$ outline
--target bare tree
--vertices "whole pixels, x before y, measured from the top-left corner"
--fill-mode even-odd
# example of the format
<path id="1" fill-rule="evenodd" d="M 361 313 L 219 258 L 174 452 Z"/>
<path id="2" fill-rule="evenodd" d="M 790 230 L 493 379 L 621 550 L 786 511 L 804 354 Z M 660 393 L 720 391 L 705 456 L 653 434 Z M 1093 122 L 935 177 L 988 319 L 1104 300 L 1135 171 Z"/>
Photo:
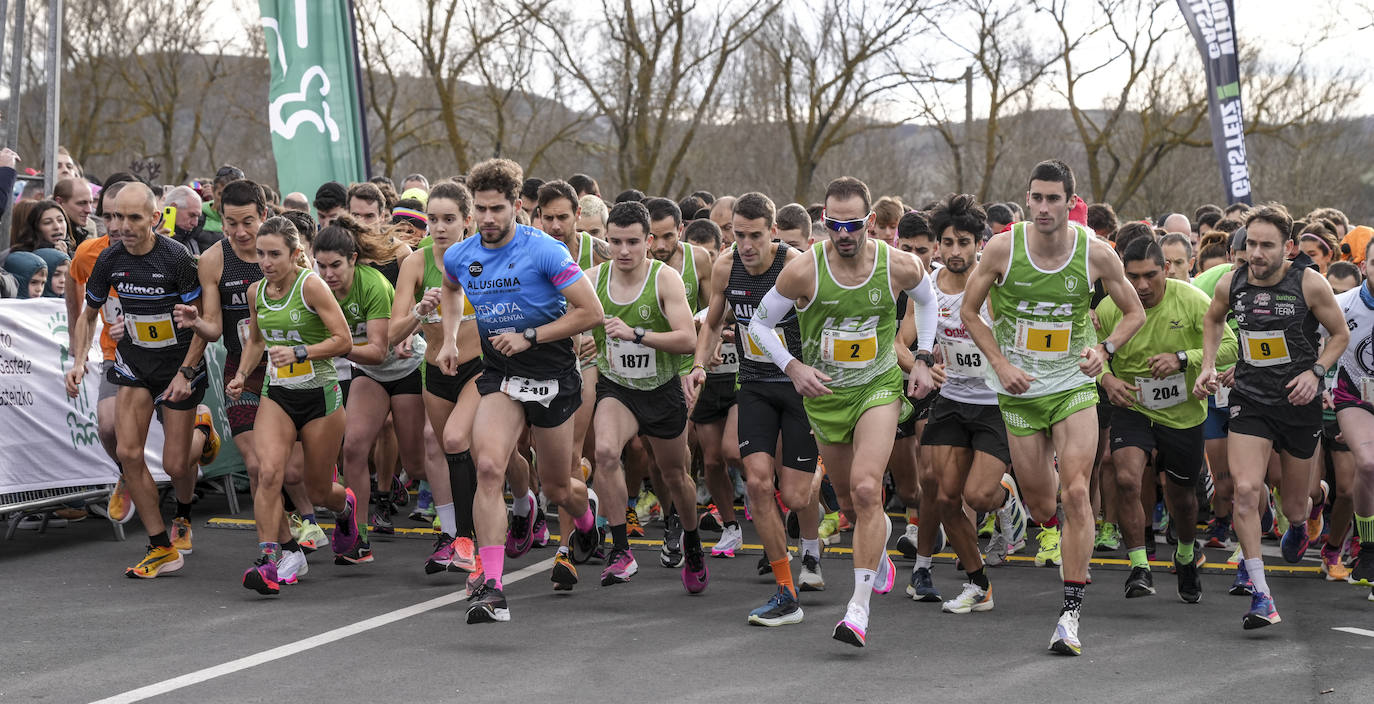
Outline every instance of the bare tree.
<path id="1" fill-rule="evenodd" d="M 371 117 L 371 158 L 382 174 L 397 173 L 399 162 L 414 153 L 438 145 L 438 140 L 430 136 L 432 121 L 437 111 L 431 102 L 422 99 L 413 79 L 402 70 L 404 59 L 396 42 L 404 41 L 383 15 L 384 2 L 380 0 L 359 0 L 355 4 L 359 34 L 360 63 L 364 66 L 363 87 Z"/>

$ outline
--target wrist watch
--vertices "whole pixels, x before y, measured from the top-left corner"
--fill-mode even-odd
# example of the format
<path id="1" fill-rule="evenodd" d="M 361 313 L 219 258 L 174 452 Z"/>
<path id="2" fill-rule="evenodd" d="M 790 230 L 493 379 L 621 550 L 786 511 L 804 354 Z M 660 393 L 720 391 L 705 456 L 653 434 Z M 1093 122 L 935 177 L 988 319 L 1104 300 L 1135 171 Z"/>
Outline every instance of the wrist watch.
<path id="1" fill-rule="evenodd" d="M 932 353 L 927 351 L 921 351 L 914 355 L 915 360 L 922 362 L 928 367 L 932 367 L 936 364 Z"/>
<path id="2" fill-rule="evenodd" d="M 308 354 L 306 346 L 302 344 L 303 345 L 297 345 L 293 348 L 297 362 L 303 362 L 307 360 Z"/>
<path id="3" fill-rule="evenodd" d="M 1104 340 L 1101 345 L 1106 355 L 1108 361 L 1112 361 L 1117 350 L 1116 345 L 1109 340 Z"/>
<path id="4" fill-rule="evenodd" d="M 1188 359 L 1186 351 L 1178 351 L 1176 354 L 1178 360 L 1181 367 L 1186 367 L 1188 363 Z"/>
<path id="5" fill-rule="evenodd" d="M 523 332 L 523 336 L 533 347 L 537 342 L 537 329 L 534 327 L 528 327 Z"/>
<path id="6" fill-rule="evenodd" d="M 1324 382 L 1328 370 L 1320 364 L 1314 364 L 1311 370 L 1316 376 L 1319 382 Z"/>
<path id="7" fill-rule="evenodd" d="M 636 327 L 633 329 L 634 337 L 633 342 L 636 344 L 642 344 L 643 337 L 644 337 L 647 331 L 642 327 Z"/>
<path id="8" fill-rule="evenodd" d="M 181 366 L 179 369 L 179 373 L 188 381 L 194 381 L 197 376 L 197 370 L 195 367 L 187 366 Z"/>

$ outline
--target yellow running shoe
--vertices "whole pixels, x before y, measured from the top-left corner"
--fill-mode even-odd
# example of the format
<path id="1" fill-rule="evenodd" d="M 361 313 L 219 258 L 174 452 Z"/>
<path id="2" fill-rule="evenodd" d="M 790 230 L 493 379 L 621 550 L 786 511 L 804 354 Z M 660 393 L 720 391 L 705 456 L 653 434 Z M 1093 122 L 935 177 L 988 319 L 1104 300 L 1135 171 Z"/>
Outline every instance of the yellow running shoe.
<path id="1" fill-rule="evenodd" d="M 110 495 L 107 507 L 107 511 L 109 518 L 121 524 L 125 524 L 135 515 L 136 509 L 132 501 L 122 476 L 117 482 Z"/>
<path id="2" fill-rule="evenodd" d="M 1061 532 L 1059 528 L 1046 528 L 1042 527 L 1038 535 L 1039 550 L 1034 558 L 1036 566 L 1047 566 L 1062 565 Z"/>
<path id="3" fill-rule="evenodd" d="M 838 511 L 826 513 L 820 522 L 818 530 L 818 539 L 825 545 L 832 545 L 839 542 L 839 519 L 840 515 Z"/>
<path id="4" fill-rule="evenodd" d="M 300 535 L 296 538 L 298 543 L 307 554 L 321 548 L 325 547 L 329 545 L 329 540 L 325 532 L 314 521 L 304 520 L 300 521 Z"/>
<path id="5" fill-rule="evenodd" d="M 172 547 L 156 547 L 149 544 L 145 557 L 137 565 L 127 568 L 125 573 L 127 577 L 134 578 L 150 579 L 159 576 L 163 573 L 177 571 L 185 564 L 180 552 Z"/>
<path id="6" fill-rule="evenodd" d="M 190 523 L 187 519 L 178 517 L 173 520 L 168 532 L 171 539 L 172 545 L 181 555 L 187 555 L 192 554 L 192 529 Z"/>
<path id="7" fill-rule="evenodd" d="M 640 521 L 637 511 L 633 508 L 627 507 L 626 512 L 626 528 L 628 537 L 644 537 L 645 533 Z"/>
<path id="8" fill-rule="evenodd" d="M 198 462 L 203 467 L 214 462 L 221 448 L 221 438 L 214 428 L 209 408 L 204 404 L 197 406 L 197 413 L 194 426 L 206 433 L 206 439 Z"/>

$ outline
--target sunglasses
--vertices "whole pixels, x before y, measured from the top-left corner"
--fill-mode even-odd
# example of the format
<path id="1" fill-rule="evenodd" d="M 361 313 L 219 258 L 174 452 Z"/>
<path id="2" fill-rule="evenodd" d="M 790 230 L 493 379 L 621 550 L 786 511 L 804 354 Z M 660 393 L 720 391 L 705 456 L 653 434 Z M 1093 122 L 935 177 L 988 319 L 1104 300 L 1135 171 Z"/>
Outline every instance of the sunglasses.
<path id="1" fill-rule="evenodd" d="M 827 215 L 823 216 L 824 226 L 828 229 L 838 232 L 854 233 L 864 229 L 871 212 L 860 218 L 848 220 L 840 220 L 832 218 Z"/>

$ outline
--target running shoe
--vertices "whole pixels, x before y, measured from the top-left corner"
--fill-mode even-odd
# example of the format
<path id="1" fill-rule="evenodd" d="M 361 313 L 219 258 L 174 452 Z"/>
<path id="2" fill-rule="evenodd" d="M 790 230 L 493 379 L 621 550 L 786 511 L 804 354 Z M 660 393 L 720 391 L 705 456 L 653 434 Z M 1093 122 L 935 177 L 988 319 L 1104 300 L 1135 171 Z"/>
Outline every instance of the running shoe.
<path id="1" fill-rule="evenodd" d="M 1261 517 L 1261 532 L 1263 537 L 1276 538 L 1287 529 L 1287 519 L 1277 508 L 1278 490 L 1276 486 L 1266 497 L 1267 501 Z"/>
<path id="2" fill-rule="evenodd" d="M 507 557 L 518 558 L 526 554 L 532 547 L 534 534 L 533 505 L 529 515 L 523 516 L 513 513 L 511 515 L 507 539 L 505 546 L 505 553 Z M 519 501 L 526 501 L 528 496 L 515 499 Z"/>
<path id="3" fill-rule="evenodd" d="M 998 521 L 1007 545 L 1013 548 L 1008 552 L 1014 552 L 1024 545 L 1027 534 L 1028 516 L 1021 499 L 1018 486 L 1013 477 L 1008 473 L 1004 473 L 1001 482 L 1002 487 L 1006 489 L 1008 494 L 1003 506 L 997 510 Z"/>
<path id="4" fill-rule="evenodd" d="M 802 566 L 799 576 L 799 591 L 822 591 L 826 588 L 821 570 L 819 557 L 809 554 L 804 554 L 802 560 Z"/>
<path id="5" fill-rule="evenodd" d="M 1243 551 L 1238 542 L 1237 543 L 1235 549 L 1227 559 L 1227 563 L 1230 565 L 1242 564 L 1244 559 Z"/>
<path id="6" fill-rule="evenodd" d="M 574 524 L 572 531 L 570 545 L 571 559 L 576 564 L 586 563 L 599 548 L 601 543 L 601 532 L 595 527 L 586 531 L 577 530 Z"/>
<path id="7" fill-rule="evenodd" d="M 1108 522 L 1103 522 L 1099 528 L 1094 539 L 1094 550 L 1099 552 L 1110 551 L 1115 551 L 1121 549 L 1121 534 L 1116 524 Z"/>
<path id="8" fill-rule="evenodd" d="M 1236 596 L 1250 596 L 1254 594 L 1254 586 L 1243 561 L 1237 565 L 1237 571 L 1235 579 L 1229 590 L 1230 594 Z"/>
<path id="9" fill-rule="evenodd" d="M 1351 573 L 1341 562 L 1339 548 L 1323 544 L 1320 551 L 1321 559 L 1321 571 L 1327 581 L 1338 582 L 1347 580 Z"/>
<path id="10" fill-rule="evenodd" d="M 1206 541 L 1205 546 L 1209 548 L 1220 549 L 1225 549 L 1228 545 L 1229 531 L 1229 521 L 1218 517 L 1214 517 L 1208 522 L 1206 533 L 1205 531 Z"/>
<path id="11" fill-rule="evenodd" d="M 839 533 L 839 511 L 824 514 L 820 522 L 818 532 L 818 536 L 821 542 L 825 545 L 833 545 L 839 542 L 840 538 Z"/>
<path id="12" fill-rule="evenodd" d="M 641 492 L 635 506 L 641 524 L 650 521 L 657 515 L 661 515 L 661 505 L 655 494 L 650 490 L 647 489 Z"/>
<path id="13" fill-rule="evenodd" d="M 699 514 L 698 529 L 714 532 L 718 532 L 723 531 L 725 527 L 723 520 L 719 511 L 715 504 L 710 504 L 706 506 L 706 510 Z"/>
<path id="14" fill-rule="evenodd" d="M 390 501 L 386 502 L 379 502 L 376 510 L 372 511 L 369 520 L 372 531 L 380 534 L 391 535 L 395 533 L 394 525 L 390 517 Z"/>
<path id="15" fill-rule="evenodd" d="M 785 519 L 785 528 L 787 537 L 791 540 L 800 540 L 800 524 L 798 514 L 793 511 L 788 510 L 784 511 Z"/>
<path id="16" fill-rule="evenodd" d="M 918 555 L 918 549 L 917 544 L 919 531 L 919 527 L 915 524 L 907 523 L 905 527 L 903 535 L 898 538 L 896 542 L 896 548 L 905 559 L 915 560 Z"/>
<path id="17" fill-rule="evenodd" d="M 853 524 L 843 512 L 838 517 L 838 530 L 841 532 L 852 532 L 854 528 Z"/>
<path id="18" fill-rule="evenodd" d="M 329 540 L 323 529 L 313 521 L 303 519 L 292 513 L 292 534 L 304 550 L 308 554 L 329 544 Z"/>
<path id="19" fill-rule="evenodd" d="M 632 554 L 629 550 L 616 547 L 612 547 L 606 566 L 601 573 L 601 586 L 609 586 L 615 584 L 628 582 L 638 570 L 637 564 Z"/>
<path id="20" fill-rule="evenodd" d="M 111 492 L 106 508 L 108 517 L 117 523 L 125 524 L 136 514 L 136 508 L 129 494 L 124 479 L 120 477 Z"/>
<path id="21" fill-rule="evenodd" d="M 1137 598 L 1154 595 L 1156 591 L 1153 585 L 1152 575 L 1148 567 L 1133 567 L 1125 583 L 1125 598 Z"/>
<path id="22" fill-rule="evenodd" d="M 645 533 L 640 521 L 639 516 L 635 508 L 626 507 L 626 528 L 628 537 L 639 538 L 644 537 Z"/>
<path id="23" fill-rule="evenodd" d="M 895 584 L 895 567 L 888 552 L 886 547 L 892 531 L 892 524 L 884 513 L 883 518 L 886 530 L 882 549 L 875 578 L 874 591 L 879 594 L 885 594 L 891 592 Z"/>
<path id="24" fill-rule="evenodd" d="M 272 560 L 270 555 L 264 554 L 243 574 L 242 583 L 245 588 L 251 589 L 263 595 L 277 595 L 280 590 L 280 582 L 276 567 Z"/>
<path id="25" fill-rule="evenodd" d="M 748 617 L 748 622 L 753 625 L 772 627 L 791 624 L 801 623 L 803 619 L 803 611 L 795 595 L 785 587 L 779 586 L 777 590 L 769 600 L 762 606 L 751 611 Z"/>
<path id="26" fill-rule="evenodd" d="M 832 636 L 835 640 L 859 647 L 866 647 L 866 631 L 868 624 L 867 613 L 862 609 L 850 603 L 847 608 L 845 617 L 835 627 Z"/>
<path id="27" fill-rule="evenodd" d="M 1201 567 L 1206 564 L 1206 556 L 1202 548 L 1202 542 L 1195 539 L 1193 543 L 1194 549 L 1194 556 L 1193 561 L 1196 567 Z M 1176 574 L 1176 569 L 1175 564 L 1171 559 L 1169 569 L 1169 573 Z"/>
<path id="28" fill-rule="evenodd" d="M 468 624 L 503 622 L 511 621 L 507 602 L 501 589 L 497 587 L 495 580 L 485 580 L 467 599 L 471 604 L 466 611 L 466 620 Z"/>
<path id="29" fill-rule="evenodd" d="M 555 558 L 550 580 L 554 583 L 554 591 L 571 591 L 578 582 L 577 571 L 567 552 L 558 552 Z"/>
<path id="30" fill-rule="evenodd" d="M 1367 544 L 1362 544 L 1360 552 L 1360 559 L 1357 559 L 1351 568 L 1347 583 L 1365 586 L 1374 586 L 1374 549 Z"/>
<path id="31" fill-rule="evenodd" d="M 1320 480 L 1319 484 L 1320 492 L 1320 500 L 1313 502 L 1306 525 L 1307 529 L 1307 534 L 1314 542 L 1322 536 L 1325 530 L 1325 520 L 1322 512 L 1329 499 L 1329 484 L 1324 480 Z"/>
<path id="32" fill-rule="evenodd" d="M 409 505 L 410 499 L 409 490 L 399 474 L 393 475 L 390 498 L 390 503 L 395 506 L 405 507 Z"/>
<path id="33" fill-rule="evenodd" d="M 276 564 L 276 571 L 279 582 L 283 584 L 296 584 L 300 576 L 307 575 L 309 567 L 304 551 L 284 550 Z"/>
<path id="34" fill-rule="evenodd" d="M 996 512 L 990 512 L 985 515 L 983 522 L 980 525 L 977 536 L 981 539 L 990 539 L 996 531 L 996 524 L 997 516 Z"/>
<path id="35" fill-rule="evenodd" d="M 541 549 L 548 546 L 550 539 L 550 532 L 547 521 L 546 514 L 543 508 L 537 509 L 533 528 L 532 547 Z"/>
<path id="36" fill-rule="evenodd" d="M 737 550 L 741 549 L 743 545 L 742 530 L 738 524 L 725 526 L 720 539 L 711 550 L 712 557 L 721 558 L 734 558 Z"/>
<path id="37" fill-rule="evenodd" d="M 335 553 L 335 565 L 354 565 L 370 563 L 374 560 L 370 545 L 367 541 L 357 541 L 351 550 L 341 553 Z"/>
<path id="38" fill-rule="evenodd" d="M 345 508 L 336 516 L 335 526 L 330 541 L 333 550 L 336 555 L 340 555 L 353 551 L 360 539 L 357 518 L 357 499 L 351 488 L 346 488 Z"/>
<path id="39" fill-rule="evenodd" d="M 1080 612 L 1077 610 L 1063 611 L 1059 618 L 1049 646 L 1049 650 L 1065 655 L 1079 656 L 1082 652 L 1082 646 L 1078 636 L 1078 631 L 1080 620 Z"/>
<path id="40" fill-rule="evenodd" d="M 465 580 L 465 593 L 469 598 L 477 592 L 486 581 L 485 575 L 482 569 L 481 561 L 479 556 L 476 561 L 476 570 L 469 572 Z"/>
<path id="41" fill-rule="evenodd" d="M 1278 613 L 1271 597 L 1267 594 L 1256 591 L 1251 596 L 1251 605 L 1243 619 L 1243 627 L 1247 630 L 1260 628 L 1281 622 L 1281 618 Z"/>
<path id="42" fill-rule="evenodd" d="M 451 561 L 447 567 L 448 571 L 473 573 L 482 571 L 478 560 L 476 547 L 472 538 L 465 536 L 461 536 L 454 539 L 453 544 L 453 553 Z"/>
<path id="43" fill-rule="evenodd" d="M 1176 555 L 1172 563 L 1177 577 L 1177 594 L 1184 603 L 1195 604 L 1200 602 L 1202 595 L 1202 588 L 1198 566 L 1195 562 L 1179 563 Z"/>
<path id="44" fill-rule="evenodd" d="M 416 506 L 409 516 L 410 520 L 422 523 L 427 523 L 433 520 L 436 513 L 435 507 L 433 504 L 433 497 L 428 482 L 422 480 L 418 488 Z"/>
<path id="45" fill-rule="evenodd" d="M 1346 544 L 1344 552 L 1343 564 L 1349 569 L 1353 569 L 1358 560 L 1361 549 L 1361 544 L 1357 535 L 1352 532 Z"/>
<path id="46" fill-rule="evenodd" d="M 1285 531 L 1280 542 L 1280 546 L 1283 558 L 1291 564 L 1300 562 L 1309 544 L 1308 524 L 1304 521 L 1294 524 L 1290 524 L 1287 531 Z"/>
<path id="47" fill-rule="evenodd" d="M 683 529 L 679 517 L 675 514 L 667 517 L 665 523 L 664 536 L 660 552 L 660 562 L 664 568 L 677 568 L 682 566 L 684 559 L 681 542 L 682 542 Z"/>
<path id="48" fill-rule="evenodd" d="M 1039 549 L 1034 559 L 1036 566 L 1053 566 L 1062 564 L 1061 539 L 1061 533 L 1059 527 L 1042 527 L 1037 537 L 1039 545 Z"/>
<path id="49" fill-rule="evenodd" d="M 994 603 L 991 595 L 990 588 L 985 590 L 974 583 L 970 581 L 965 583 L 960 594 L 952 600 L 946 601 L 942 604 L 942 611 L 946 613 L 965 614 L 972 612 L 985 612 L 993 609 Z"/>
<path id="50" fill-rule="evenodd" d="M 137 565 L 125 569 L 126 577 L 149 579 L 157 577 L 164 573 L 177 571 L 185 564 L 181 553 L 171 547 L 156 547 L 148 544 L 145 556 Z"/>
<path id="51" fill-rule="evenodd" d="M 907 595 L 917 602 L 936 602 L 943 601 L 939 591 L 935 588 L 930 570 L 926 568 L 917 568 L 912 571 L 910 582 L 906 590 Z"/>
<path id="52" fill-rule="evenodd" d="M 433 543 L 431 555 L 427 558 L 424 568 L 426 574 L 435 574 L 449 570 L 452 566 L 455 550 L 455 540 L 453 536 L 440 532 L 436 536 Z"/>
<path id="53" fill-rule="evenodd" d="M 699 594 L 707 588 L 710 579 L 709 570 L 706 564 L 704 552 L 698 548 L 697 550 L 687 550 L 685 557 L 685 563 L 682 569 L 682 580 L 684 587 L 689 594 Z"/>
<path id="54" fill-rule="evenodd" d="M 197 406 L 197 414 L 195 418 L 195 428 L 199 429 L 206 434 L 206 439 L 197 463 L 202 467 L 212 464 L 216 459 L 221 448 L 222 440 L 214 428 L 209 407 L 202 404 Z"/>
<path id="55" fill-rule="evenodd" d="M 169 537 L 174 548 L 183 556 L 192 554 L 192 528 L 188 519 L 177 517 L 173 519 L 168 531 Z"/>
<path id="56" fill-rule="evenodd" d="M 999 531 L 995 531 L 989 540 L 985 552 L 984 563 L 989 566 L 999 566 L 1005 563 L 1011 551 L 1005 541 L 1005 536 Z"/>

